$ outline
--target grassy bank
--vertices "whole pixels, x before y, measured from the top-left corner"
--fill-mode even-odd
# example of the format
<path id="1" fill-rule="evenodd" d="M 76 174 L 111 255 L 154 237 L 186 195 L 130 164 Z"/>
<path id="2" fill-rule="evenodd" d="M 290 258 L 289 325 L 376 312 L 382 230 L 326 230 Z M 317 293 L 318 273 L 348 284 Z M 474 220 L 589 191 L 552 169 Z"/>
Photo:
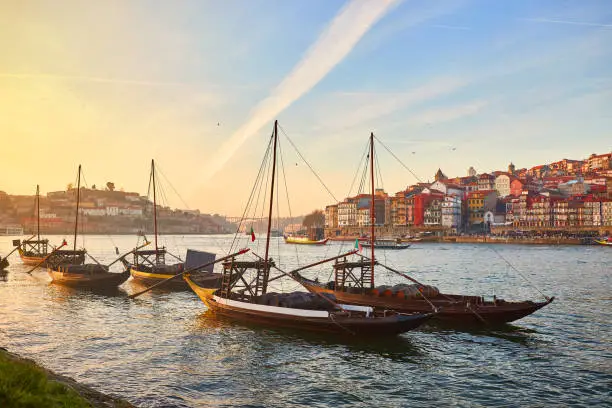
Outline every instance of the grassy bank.
<path id="1" fill-rule="evenodd" d="M 6 408 L 19 407 L 30 407 L 34 408 L 43 407 L 132 407 L 129 403 L 107 396 L 80 384 L 69 378 L 57 375 L 40 367 L 30 360 L 24 359 L 0 349 L 0 407 Z"/>

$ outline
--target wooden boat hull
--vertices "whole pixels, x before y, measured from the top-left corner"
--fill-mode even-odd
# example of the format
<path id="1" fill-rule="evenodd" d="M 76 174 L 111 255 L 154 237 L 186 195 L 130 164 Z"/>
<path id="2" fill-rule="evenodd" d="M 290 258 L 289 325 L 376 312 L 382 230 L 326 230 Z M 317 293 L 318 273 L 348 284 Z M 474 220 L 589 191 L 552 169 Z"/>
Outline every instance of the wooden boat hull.
<path id="1" fill-rule="evenodd" d="M 254 304 L 221 298 L 215 295 L 216 289 L 206 289 L 199 286 L 186 275 L 185 280 L 194 291 L 207 306 L 212 313 L 237 321 L 269 327 L 292 329 L 341 335 L 355 335 L 376 337 L 397 335 L 414 329 L 424 323 L 432 317 L 434 313 L 410 314 L 393 313 L 385 317 L 370 317 L 352 316 L 348 313 L 339 313 L 324 311 L 300 309 Z"/>
<path id="2" fill-rule="evenodd" d="M 429 299 L 438 309 L 438 313 L 433 316 L 433 320 L 453 325 L 499 325 L 518 320 L 533 313 L 553 301 L 554 297 L 544 302 L 534 302 L 530 301 L 514 302 L 499 301 L 495 302 L 482 302 L 482 298 L 475 296 L 447 295 L 440 295 Z M 338 301 L 342 303 L 357 305 L 367 305 L 382 309 L 390 309 L 406 313 L 426 312 L 432 310 L 431 305 L 423 299 L 399 298 L 391 296 L 380 296 L 371 294 L 351 293 L 330 289 L 302 277 L 301 282 L 310 292 L 329 293 L 335 295 Z"/>
<path id="3" fill-rule="evenodd" d="M 31 266 L 41 265 L 45 260 L 46 256 L 29 256 L 25 255 L 22 251 L 18 251 L 23 264 Z"/>
<path id="4" fill-rule="evenodd" d="M 60 270 L 56 270 L 48 268 L 48 273 L 51 278 L 53 283 L 66 286 L 93 289 L 106 289 L 115 288 L 123 283 L 129 278 L 130 274 L 127 270 L 121 273 L 103 272 L 97 272 L 89 274 L 64 272 Z"/>
<path id="5" fill-rule="evenodd" d="M 284 237 L 285 243 L 289 244 L 308 245 L 325 245 L 329 240 L 328 238 L 321 240 L 310 240 L 301 238 L 289 237 Z"/>
<path id="6" fill-rule="evenodd" d="M 134 280 L 149 286 L 155 284 L 172 277 L 176 274 L 166 273 L 156 273 L 141 271 L 134 267 L 130 267 L 130 274 Z M 222 274 L 218 273 L 198 273 L 191 276 L 201 286 L 205 288 L 212 288 L 216 289 L 220 287 Z M 178 277 L 166 283 L 175 290 L 176 289 L 181 289 L 188 290 L 189 286 L 186 281 Z"/>

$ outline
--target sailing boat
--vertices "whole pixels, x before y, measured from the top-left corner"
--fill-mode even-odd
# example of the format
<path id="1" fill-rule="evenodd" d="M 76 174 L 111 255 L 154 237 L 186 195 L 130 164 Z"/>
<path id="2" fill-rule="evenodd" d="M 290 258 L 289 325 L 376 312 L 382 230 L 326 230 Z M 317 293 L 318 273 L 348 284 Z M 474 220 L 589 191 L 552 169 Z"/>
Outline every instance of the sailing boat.
<path id="1" fill-rule="evenodd" d="M 384 309 L 392 309 L 404 312 L 425 312 L 433 308 L 439 310 L 433 319 L 453 324 L 497 325 L 514 321 L 533 313 L 553 301 L 554 297 L 548 298 L 543 302 L 524 301 L 512 302 L 494 298 L 492 301 L 487 301 L 482 297 L 440 293 L 437 288 L 421 283 L 401 272 L 378 263 L 374 254 L 376 240 L 375 236 L 374 201 L 375 190 L 374 181 L 374 134 L 370 134 L 370 164 L 371 190 L 370 217 L 371 238 L 369 242 L 371 258 L 364 257 L 355 262 L 344 259 L 337 261 L 334 265 L 335 280 L 327 283 L 320 283 L 304 277 L 298 273 L 293 275 L 312 293 L 334 294 L 340 302 L 356 305 L 369 305 Z M 411 281 L 411 285 L 403 284 L 392 287 L 375 287 L 375 265 L 379 265 Z"/>
<path id="2" fill-rule="evenodd" d="M 24 264 L 34 266 L 44 263 L 49 254 L 49 239 L 41 239 L 40 234 L 40 196 L 39 185 L 37 185 L 36 192 L 35 209 L 37 221 L 37 228 L 36 239 L 32 239 L 34 236 L 17 243 L 19 254 L 21 259 Z M 82 260 L 77 260 L 72 262 L 78 263 L 84 261 L 84 255 Z"/>
<path id="3" fill-rule="evenodd" d="M 185 264 L 176 256 L 168 252 L 165 247 L 159 247 L 158 242 L 157 203 L 156 196 L 156 173 L 154 160 L 151 160 L 150 185 L 152 184 L 153 192 L 153 211 L 154 237 L 155 249 L 149 250 L 137 250 L 133 252 L 134 256 L 133 262 L 131 265 L 124 260 L 124 263 L 129 269 L 134 280 L 150 285 L 164 281 L 179 274 L 184 270 Z M 209 273 L 198 273 L 198 282 L 210 288 L 219 287 L 221 274 L 209 272 Z M 178 288 L 189 289 L 184 281 L 180 279 L 168 280 L 168 284 Z M 166 253 L 180 261 L 179 263 L 169 264 L 166 263 Z"/>
<path id="4" fill-rule="evenodd" d="M 100 264 L 83 249 L 76 249 L 78 227 L 80 196 L 81 165 L 80 164 L 78 169 L 77 184 L 76 210 L 74 236 L 73 250 L 54 250 L 47 258 L 48 273 L 54 283 L 68 286 L 89 288 L 92 289 L 105 289 L 114 288 L 120 285 L 129 278 L 129 271 L 126 270 L 122 273 L 113 273 L 109 271 L 109 266 Z M 87 255 L 96 262 L 92 264 L 85 263 L 85 255 Z"/>
<path id="5" fill-rule="evenodd" d="M 268 223 L 264 257 L 257 256 L 256 260 L 241 260 L 232 257 L 224 262 L 221 289 L 206 289 L 196 283 L 187 272 L 183 277 L 189 285 L 214 314 L 249 323 L 258 323 L 268 326 L 289 328 L 346 335 L 363 335 L 372 336 L 395 335 L 414 329 L 429 319 L 433 313 L 419 313 L 407 314 L 390 311 L 376 311 L 370 306 L 352 306 L 336 304 L 334 297 L 303 292 L 284 294 L 268 293 L 268 283 L 279 277 L 270 278 L 272 268 L 291 278 L 291 274 L 282 272 L 269 257 L 270 237 L 275 187 L 278 131 L 278 124 L 275 120 L 273 133 L 264 161 L 268 158 L 272 144 L 272 157 L 270 197 L 268 215 Z M 336 257 L 311 264 L 298 270 L 318 265 L 336 259 Z"/>

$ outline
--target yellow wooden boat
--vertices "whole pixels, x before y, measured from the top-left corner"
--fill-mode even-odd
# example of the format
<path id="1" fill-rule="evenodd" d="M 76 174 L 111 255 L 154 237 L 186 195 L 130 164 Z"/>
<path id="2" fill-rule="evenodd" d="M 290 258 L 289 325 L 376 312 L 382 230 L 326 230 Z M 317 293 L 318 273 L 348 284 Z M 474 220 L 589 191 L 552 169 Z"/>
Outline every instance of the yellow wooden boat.
<path id="1" fill-rule="evenodd" d="M 285 243 L 290 244 L 316 245 L 324 245 L 328 242 L 328 238 L 321 240 L 312 240 L 307 237 L 303 236 L 284 236 Z"/>

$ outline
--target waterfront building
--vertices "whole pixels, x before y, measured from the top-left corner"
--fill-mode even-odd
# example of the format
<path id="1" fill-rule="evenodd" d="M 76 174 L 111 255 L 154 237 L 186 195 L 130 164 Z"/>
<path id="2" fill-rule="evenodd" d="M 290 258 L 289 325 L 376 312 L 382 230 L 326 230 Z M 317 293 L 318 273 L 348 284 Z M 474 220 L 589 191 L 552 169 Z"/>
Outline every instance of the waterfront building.
<path id="1" fill-rule="evenodd" d="M 344 227 L 353 226 L 357 224 L 357 200 L 353 198 L 348 198 L 342 202 L 338 203 L 338 227 Z"/>
<path id="2" fill-rule="evenodd" d="M 450 180 L 442 180 L 434 182 L 430 185 L 429 190 L 431 191 L 435 190 L 443 194 L 448 195 L 459 195 L 463 196 L 464 192 L 464 188 L 461 186 L 455 183 Z"/>
<path id="3" fill-rule="evenodd" d="M 484 223 L 484 213 L 487 211 L 494 211 L 496 206 L 497 196 L 496 192 L 493 190 L 481 190 L 468 193 L 467 198 L 468 220 L 468 227 L 480 225 Z"/>
<path id="4" fill-rule="evenodd" d="M 437 181 L 446 180 L 449 178 L 440 170 L 442 169 L 438 169 L 438 170 L 434 176 L 434 180 Z"/>
<path id="5" fill-rule="evenodd" d="M 457 232 L 461 228 L 462 224 L 462 200 L 461 196 L 457 195 L 446 195 L 443 200 L 441 204 L 441 226 L 449 228 Z"/>
<path id="6" fill-rule="evenodd" d="M 495 189 L 497 192 L 499 197 L 505 197 L 511 194 L 511 189 L 510 184 L 514 177 L 509 174 L 503 173 L 498 175 L 495 179 Z"/>
<path id="7" fill-rule="evenodd" d="M 559 183 L 558 187 L 561 193 L 566 197 L 584 195 L 589 192 L 589 185 L 582 180 L 582 178 L 578 178 L 564 183 Z"/>
<path id="8" fill-rule="evenodd" d="M 425 210 L 424 215 L 424 226 L 441 226 L 441 203 L 443 202 L 443 195 L 440 195 L 442 198 L 436 198 L 431 201 Z"/>
<path id="9" fill-rule="evenodd" d="M 339 205 L 335 204 L 334 205 L 330 205 L 326 206 L 325 211 L 325 227 L 328 228 L 337 228 L 338 226 L 338 206 Z"/>
<path id="10" fill-rule="evenodd" d="M 612 169 L 612 153 L 607 153 L 598 155 L 594 154 L 590 155 L 588 159 L 585 162 L 583 166 L 583 173 L 591 172 L 598 169 L 605 170 Z"/>
<path id="11" fill-rule="evenodd" d="M 479 174 L 477 184 L 478 182 L 478 190 L 486 191 L 491 190 L 495 190 L 495 176 L 491 174 L 485 173 L 484 173 L 480 175 Z"/>
<path id="12" fill-rule="evenodd" d="M 612 226 L 612 200 L 604 200 L 602 201 L 601 202 L 601 221 L 602 225 L 607 226 Z"/>
<path id="13" fill-rule="evenodd" d="M 432 201 L 436 200 L 443 200 L 444 195 L 440 193 L 427 192 L 423 191 L 423 192 L 416 194 L 409 198 L 409 206 L 408 204 L 409 213 L 411 212 L 413 224 L 415 226 L 421 226 L 425 225 L 425 211 Z"/>

